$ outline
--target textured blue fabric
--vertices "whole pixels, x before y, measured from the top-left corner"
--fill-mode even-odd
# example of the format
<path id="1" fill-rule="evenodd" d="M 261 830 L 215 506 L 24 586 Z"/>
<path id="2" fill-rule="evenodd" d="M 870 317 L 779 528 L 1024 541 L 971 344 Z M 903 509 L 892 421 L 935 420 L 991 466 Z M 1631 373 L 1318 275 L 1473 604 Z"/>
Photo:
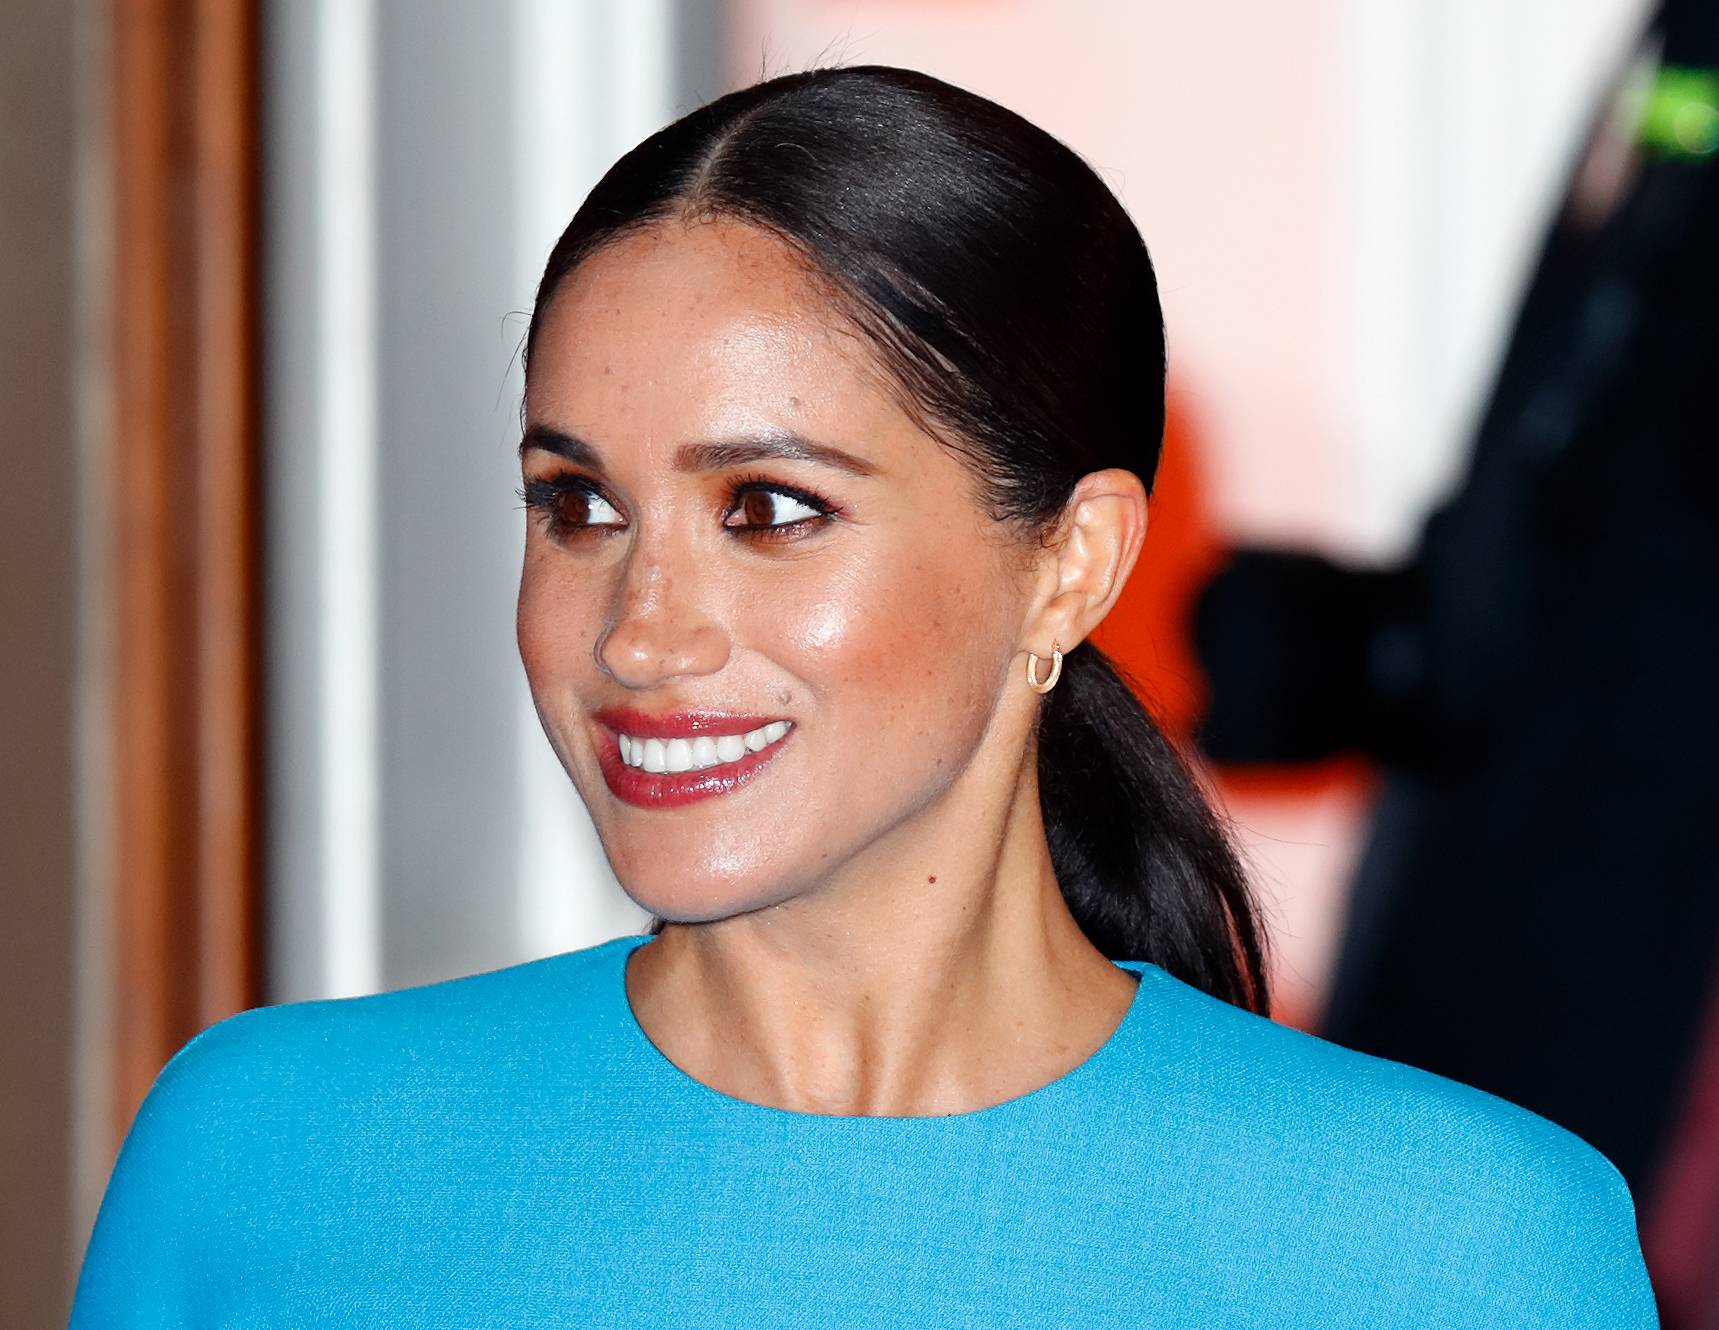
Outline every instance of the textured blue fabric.
<path id="1" fill-rule="evenodd" d="M 1415 1327 L 1633 1330 L 1657 1325 L 1626 1184 L 1607 1159 L 1571 1133 L 1496 1097 L 1402 1065 L 1360 1054 L 1225 1005 L 1145 962 L 1118 962 L 1141 978 L 1124 1023 L 1088 1061 L 1038 1091 L 974 1113 L 918 1118 L 830 1117 L 754 1105 L 711 1090 L 675 1067 L 648 1041 L 626 1002 L 623 965 L 644 934 L 496 972 L 373 997 L 262 1008 L 219 1023 L 186 1045 L 157 1079 L 116 1164 L 81 1273 L 73 1327 L 543 1327 L 547 1326 L 1042 1327 Z"/>

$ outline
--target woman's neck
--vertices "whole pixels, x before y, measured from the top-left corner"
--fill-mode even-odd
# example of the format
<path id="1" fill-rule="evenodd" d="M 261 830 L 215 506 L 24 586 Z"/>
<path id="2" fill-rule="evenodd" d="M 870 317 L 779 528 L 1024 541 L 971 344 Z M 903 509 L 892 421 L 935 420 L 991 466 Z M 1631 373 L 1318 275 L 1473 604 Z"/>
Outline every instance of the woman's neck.
<path id="1" fill-rule="evenodd" d="M 812 887 L 765 908 L 711 922 L 666 924 L 660 937 L 634 953 L 627 970 L 627 997 L 644 1032 L 669 1059 L 696 1080 L 738 1099 L 801 1112 L 909 1117 L 972 1111 L 1025 1094 L 1056 1079 L 1089 1057 L 1118 1027 L 1135 991 L 1134 981 L 1091 946 L 1070 914 L 1055 880 L 1039 811 L 1036 779 L 1029 759 L 1009 799 L 981 801 L 956 784 L 945 797 Z"/>

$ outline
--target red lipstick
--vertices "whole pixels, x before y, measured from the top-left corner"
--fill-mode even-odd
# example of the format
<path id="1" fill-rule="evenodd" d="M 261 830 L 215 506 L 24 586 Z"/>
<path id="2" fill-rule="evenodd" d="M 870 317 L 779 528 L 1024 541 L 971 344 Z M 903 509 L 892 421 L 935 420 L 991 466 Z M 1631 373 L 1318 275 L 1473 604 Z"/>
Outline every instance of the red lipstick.
<path id="1" fill-rule="evenodd" d="M 687 710 L 653 714 L 626 707 L 607 707 L 593 714 L 599 725 L 597 748 L 600 767 L 611 792 L 625 802 L 643 808 L 677 807 L 736 790 L 750 783 L 796 732 L 793 726 L 779 740 L 732 763 L 677 773 L 650 773 L 626 763 L 620 752 L 618 735 L 623 733 L 635 739 L 734 735 L 743 734 L 784 718 L 705 710 Z"/>
<path id="2" fill-rule="evenodd" d="M 615 732 L 638 738 L 663 738 L 705 735 L 716 737 L 731 734 L 743 734 L 783 718 L 769 715 L 760 716 L 710 710 L 691 709 L 654 714 L 627 707 L 606 707 L 594 713 L 596 720 Z"/>

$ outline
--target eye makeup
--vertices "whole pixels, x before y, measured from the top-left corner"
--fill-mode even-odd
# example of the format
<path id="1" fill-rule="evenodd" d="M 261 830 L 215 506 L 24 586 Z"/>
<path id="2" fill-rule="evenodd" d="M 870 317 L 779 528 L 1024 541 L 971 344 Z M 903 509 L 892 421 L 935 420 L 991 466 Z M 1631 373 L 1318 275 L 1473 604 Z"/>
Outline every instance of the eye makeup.
<path id="1" fill-rule="evenodd" d="M 756 543 L 797 541 L 827 525 L 840 515 L 840 507 L 812 491 L 755 473 L 733 477 L 725 487 L 721 525 L 737 538 Z M 625 522 L 589 520 L 592 508 L 597 504 L 619 513 L 619 507 L 593 478 L 573 472 L 560 472 L 544 478 L 528 478 L 516 493 L 529 512 L 540 515 L 548 538 L 561 544 L 580 532 L 615 531 L 623 529 Z M 813 510 L 813 515 L 775 523 L 731 524 L 728 519 L 744 509 L 744 499 L 755 494 L 782 496 Z"/>

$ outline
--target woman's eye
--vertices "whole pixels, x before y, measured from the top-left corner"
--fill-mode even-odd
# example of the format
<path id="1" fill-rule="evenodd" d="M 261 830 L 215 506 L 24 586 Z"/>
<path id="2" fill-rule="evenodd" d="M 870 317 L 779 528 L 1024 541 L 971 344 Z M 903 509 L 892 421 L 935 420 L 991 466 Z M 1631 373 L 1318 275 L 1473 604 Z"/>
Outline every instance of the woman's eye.
<path id="1" fill-rule="evenodd" d="M 826 515 L 826 511 L 809 503 L 789 492 L 774 489 L 754 488 L 740 494 L 732 509 L 732 514 L 743 520 L 726 522 L 726 526 L 739 529 L 780 527 L 820 518 Z"/>
<path id="2" fill-rule="evenodd" d="M 573 489 L 562 492 L 558 497 L 558 518 L 564 527 L 604 526 L 620 525 L 622 518 L 610 503 L 599 494 L 586 490 Z"/>
<path id="3" fill-rule="evenodd" d="M 529 509 L 543 514 L 548 534 L 558 541 L 579 530 L 590 528 L 604 529 L 622 525 L 619 513 L 589 482 L 577 477 L 557 477 L 553 479 L 530 479 L 519 492 Z"/>

